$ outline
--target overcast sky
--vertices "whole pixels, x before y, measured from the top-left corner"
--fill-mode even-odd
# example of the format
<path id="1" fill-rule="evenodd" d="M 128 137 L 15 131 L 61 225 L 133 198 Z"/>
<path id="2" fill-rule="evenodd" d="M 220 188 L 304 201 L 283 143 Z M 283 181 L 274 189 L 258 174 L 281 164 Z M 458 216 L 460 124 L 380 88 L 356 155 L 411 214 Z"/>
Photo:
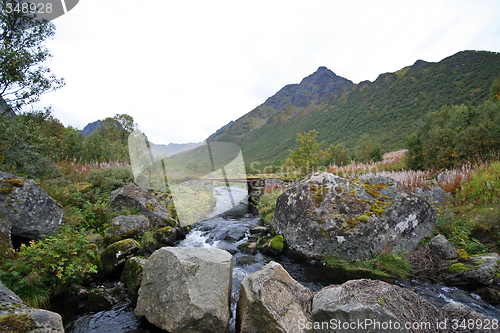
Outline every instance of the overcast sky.
<path id="1" fill-rule="evenodd" d="M 55 116 L 65 124 L 81 129 L 88 123 L 122 113 L 130 114 L 154 143 L 181 143 L 202 141 L 222 126 L 252 110 L 287 84 L 299 82 L 322 66 L 356 83 L 365 80 L 374 81 L 380 73 L 396 71 L 420 59 L 435 62 L 463 50 L 484 50 L 500 52 L 500 0 L 339 1 L 293 0 L 239 1 L 177 1 L 82 0 L 70 12 L 54 20 L 57 30 L 53 40 L 46 42 L 53 56 L 49 66 L 58 76 L 66 79 L 66 87 L 42 97 L 41 105 L 52 105 Z"/>

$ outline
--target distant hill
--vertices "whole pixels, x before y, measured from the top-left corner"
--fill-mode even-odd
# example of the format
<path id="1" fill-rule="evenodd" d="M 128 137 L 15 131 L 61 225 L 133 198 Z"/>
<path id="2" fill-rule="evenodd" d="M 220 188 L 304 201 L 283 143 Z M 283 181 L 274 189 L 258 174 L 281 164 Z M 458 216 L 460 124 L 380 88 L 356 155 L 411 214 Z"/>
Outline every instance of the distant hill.
<path id="1" fill-rule="evenodd" d="M 236 143 L 241 147 L 246 165 L 255 161 L 268 162 L 278 159 L 284 160 L 296 144 L 295 140 L 297 133 L 304 132 L 314 129 L 319 132 L 318 141 L 322 143 L 322 148 L 342 142 L 350 149 L 356 147 L 362 135 L 367 134 L 386 150 L 400 149 L 404 147 L 405 137 L 413 131 L 414 126 L 425 114 L 439 109 L 444 105 L 466 104 L 475 105 L 482 103 L 487 99 L 491 85 L 495 79 L 500 78 L 500 53 L 484 51 L 463 51 L 435 63 L 420 60 L 394 73 L 382 73 L 374 82 L 366 81 L 355 84 L 349 80 L 338 76 L 325 67 L 319 67 L 317 71 L 305 78 L 298 84 L 291 84 L 284 87 L 253 110 L 210 136 L 208 141 L 224 141 Z"/>
<path id="2" fill-rule="evenodd" d="M 97 129 L 101 123 L 101 120 L 97 120 L 97 121 L 90 123 L 85 126 L 81 132 L 82 134 L 86 136 L 90 135 L 93 131 Z"/>

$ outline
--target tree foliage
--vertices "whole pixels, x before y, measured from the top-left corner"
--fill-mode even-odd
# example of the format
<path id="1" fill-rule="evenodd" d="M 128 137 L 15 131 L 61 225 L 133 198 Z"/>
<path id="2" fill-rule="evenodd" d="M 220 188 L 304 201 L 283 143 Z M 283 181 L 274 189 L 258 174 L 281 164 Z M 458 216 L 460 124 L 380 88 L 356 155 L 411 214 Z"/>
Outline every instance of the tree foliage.
<path id="1" fill-rule="evenodd" d="M 464 105 L 451 107 L 445 106 L 441 110 L 430 113 L 421 124 L 415 133 L 406 137 L 407 159 L 407 166 L 413 169 L 439 169 L 455 167 L 472 160 L 487 160 L 499 154 L 500 150 L 500 101 L 486 101 L 484 104 L 474 107 Z"/>
<path id="2" fill-rule="evenodd" d="M 289 158 L 293 161 L 295 166 L 300 168 L 304 168 L 308 172 L 309 169 L 314 167 L 319 164 L 319 149 L 320 147 L 316 140 L 318 133 L 316 130 L 310 130 L 309 132 L 302 134 L 298 132 L 296 142 L 300 145 L 290 152 Z"/>
<path id="3" fill-rule="evenodd" d="M 49 68 L 43 65 L 52 57 L 43 42 L 54 35 L 55 27 L 51 22 L 41 21 L 33 25 L 33 20 L 40 20 L 33 14 L 13 11 L 9 13 L 5 10 L 7 4 L 14 4 L 22 2 L 18 0 L 1 0 L 0 4 L 1 8 L 0 15 L 0 95 L 15 111 L 40 99 L 41 94 L 61 88 L 64 84 L 64 80 L 56 77 Z"/>

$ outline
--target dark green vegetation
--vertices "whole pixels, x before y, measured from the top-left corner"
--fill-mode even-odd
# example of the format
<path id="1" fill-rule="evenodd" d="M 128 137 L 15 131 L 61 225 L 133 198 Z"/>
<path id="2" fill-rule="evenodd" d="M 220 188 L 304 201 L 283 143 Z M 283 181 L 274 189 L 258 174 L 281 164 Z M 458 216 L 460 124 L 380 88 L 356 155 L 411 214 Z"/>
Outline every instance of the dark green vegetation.
<path id="1" fill-rule="evenodd" d="M 0 114 L 0 171 L 14 173 L 31 178 L 42 178 L 61 176 L 60 167 L 73 161 L 84 162 L 97 162 L 112 161 L 129 162 L 127 137 L 135 126 L 132 118 L 127 115 L 118 115 L 104 120 L 99 128 L 90 135 L 86 137 L 71 126 L 65 127 L 55 118 L 51 114 L 51 109 L 41 111 L 34 111 L 21 113 L 14 117 L 8 115 Z M 59 163 L 59 168 L 53 163 Z"/>
<path id="2" fill-rule="evenodd" d="M 467 162 L 491 160 L 499 156 L 500 150 L 500 101 L 493 101 L 495 95 L 492 95 L 492 100 L 476 106 L 467 106 L 463 105 L 450 107 L 446 106 L 425 116 L 418 127 L 416 132 L 408 136 L 406 140 L 407 151 L 407 166 L 412 169 L 433 169 L 437 170 L 447 168 L 458 167 Z"/>
<path id="3" fill-rule="evenodd" d="M 31 29 L 25 29 L 32 26 L 36 16 L 17 11 L 7 12 L 4 7 L 8 4 L 13 5 L 17 0 L 0 2 L 0 102 L 5 102 L 16 111 L 24 106 L 39 100 L 41 94 L 55 90 L 64 85 L 64 80 L 56 77 L 44 64 L 52 57 L 43 42 L 55 34 L 55 27 L 50 21 L 41 22 Z M 2 107 L 0 113 L 3 113 Z"/>
<path id="4" fill-rule="evenodd" d="M 500 252 L 500 162 L 495 162 L 491 164 L 483 166 L 473 173 L 469 181 L 461 186 L 456 192 L 452 199 L 441 211 L 437 223 L 437 231 L 447 237 L 456 247 L 460 255 L 464 257 L 480 253 L 489 252 Z"/>
<path id="5" fill-rule="evenodd" d="M 286 86 L 260 106 L 212 136 L 208 140 L 228 141 L 238 144 L 242 149 L 247 166 L 257 161 L 263 164 L 277 160 L 284 161 L 291 149 L 298 145 L 295 141 L 297 133 L 305 133 L 312 129 L 318 132 L 317 140 L 323 150 L 342 142 L 349 151 L 360 145 L 364 134 L 384 151 L 396 150 L 404 147 L 406 136 L 414 132 L 414 124 L 427 113 L 439 110 L 446 105 L 459 105 L 478 106 L 488 99 L 493 82 L 500 77 L 500 54 L 492 52 L 463 51 L 436 63 L 419 61 L 394 73 L 381 74 L 374 82 L 365 81 L 356 85 L 349 81 L 337 76 L 325 68 L 321 68 L 298 84 Z"/>

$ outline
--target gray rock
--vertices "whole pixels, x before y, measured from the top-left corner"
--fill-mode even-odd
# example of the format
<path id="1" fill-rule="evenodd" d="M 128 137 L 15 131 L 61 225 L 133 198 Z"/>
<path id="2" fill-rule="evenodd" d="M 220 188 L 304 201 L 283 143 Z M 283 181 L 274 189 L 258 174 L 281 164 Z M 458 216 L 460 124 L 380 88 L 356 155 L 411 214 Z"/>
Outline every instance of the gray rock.
<path id="1" fill-rule="evenodd" d="M 453 333 L 457 332 L 464 333 L 490 333 L 496 330 L 491 327 L 487 329 L 483 329 L 486 322 L 491 323 L 492 319 L 482 314 L 470 309 L 464 305 L 459 303 L 449 303 L 441 308 L 442 320 L 447 320 L 448 325 L 448 329 L 439 332 Z M 454 322 L 460 324 L 465 323 L 466 328 L 461 327 L 460 326 L 458 330 L 453 328 L 452 326 Z M 477 324 L 470 327 L 466 325 L 473 322 Z M 480 326 L 476 323 L 480 323 L 483 325 Z"/>
<path id="2" fill-rule="evenodd" d="M 431 188 L 416 188 L 414 192 L 414 194 L 422 197 L 430 204 L 436 207 L 442 206 L 445 201 L 448 200 L 449 196 L 442 188 L 438 187 L 433 187 Z"/>
<path id="3" fill-rule="evenodd" d="M 405 328 L 405 323 L 424 322 L 435 322 L 440 319 L 440 313 L 432 304 L 422 297 L 407 289 L 380 281 L 363 279 L 361 280 L 352 280 L 338 286 L 334 285 L 324 288 L 314 294 L 312 305 L 312 319 L 316 326 L 315 332 L 413 332 Z M 365 325 L 347 329 L 342 329 L 344 323 L 354 324 L 362 323 Z M 376 326 L 377 321 L 379 325 L 391 323 L 392 326 Z M 438 332 L 431 329 L 424 332 Z"/>
<path id="4" fill-rule="evenodd" d="M 253 235 L 257 234 L 258 235 L 267 235 L 269 232 L 268 228 L 263 226 L 255 226 L 250 229 L 250 233 Z"/>
<path id="5" fill-rule="evenodd" d="M 145 316 L 150 323 L 162 329 L 173 333 L 180 332 L 214 332 L 219 333 L 228 332 L 229 314 L 229 304 L 232 281 L 232 256 L 226 251 L 214 248 L 192 248 L 184 247 L 174 248 L 164 247 L 154 252 L 148 259 L 143 268 L 142 280 L 135 314 L 139 316 Z"/>
<path id="6" fill-rule="evenodd" d="M 165 226 L 176 226 L 176 221 L 171 218 L 171 213 L 167 208 L 168 202 L 163 202 L 158 198 L 149 192 L 134 184 L 129 184 L 112 192 L 110 198 L 110 207 L 120 210 L 123 208 L 130 209 L 138 208 L 141 214 L 145 215 L 150 221 L 153 228 Z"/>
<path id="7" fill-rule="evenodd" d="M 135 240 L 131 239 L 126 239 L 112 244 L 105 249 L 102 254 L 101 259 L 102 264 L 105 275 L 111 275 L 115 274 L 120 273 L 124 266 L 127 259 L 137 254 L 141 251 L 141 246 Z"/>
<path id="8" fill-rule="evenodd" d="M 59 314 L 49 311 L 40 309 L 36 309 L 28 306 L 23 303 L 22 300 L 9 289 L 0 281 L 0 317 L 4 315 L 26 315 L 34 319 L 37 328 L 29 332 L 36 333 L 64 333 L 64 328 L 62 318 Z"/>
<path id="9" fill-rule="evenodd" d="M 440 258 L 446 260 L 450 260 L 458 258 L 458 253 L 453 244 L 446 239 L 446 237 L 440 234 L 431 239 L 429 246 L 432 251 Z"/>
<path id="10" fill-rule="evenodd" d="M 274 218 L 271 225 L 277 233 L 283 235 L 291 251 L 307 257 L 318 258 L 329 255 L 351 260 L 368 258 L 382 251 L 412 251 L 426 237 L 432 234 L 437 213 L 436 209 L 420 197 L 399 186 L 396 180 L 379 176 L 365 175 L 351 181 L 326 172 L 313 175 L 289 188 L 278 198 Z"/>
<path id="11" fill-rule="evenodd" d="M 258 271 L 250 274 L 244 277 L 241 285 L 239 298 L 237 308 L 237 331 L 242 333 L 281 332 L 313 332 L 312 328 L 310 329 L 304 328 L 308 326 L 312 327 L 309 315 L 312 295 L 311 291 L 294 280 L 281 265 L 272 261 Z"/>
<path id="12" fill-rule="evenodd" d="M 150 222 L 148 218 L 143 215 L 122 215 L 114 218 L 106 228 L 106 233 L 104 239 L 110 243 L 118 241 L 122 239 L 129 238 L 133 238 L 144 232 L 146 230 L 150 228 Z"/>
<path id="13" fill-rule="evenodd" d="M 64 210 L 33 180 L 23 179 L 11 174 L 2 173 L 2 180 L 0 180 L 0 216 L 11 225 L 11 235 L 31 239 L 35 239 L 40 238 L 45 235 L 49 235 L 60 229 L 63 219 Z"/>
<path id="14" fill-rule="evenodd" d="M 124 284 L 120 283 L 110 287 L 103 286 L 89 290 L 88 294 L 87 303 L 85 307 L 86 311 L 100 311 L 105 310 L 120 302 L 125 300 L 125 288 Z"/>
<path id="15" fill-rule="evenodd" d="M 442 274 L 441 277 L 446 284 L 460 286 L 464 286 L 468 288 L 492 287 L 500 290 L 500 280 L 498 276 L 500 273 L 500 256 L 494 252 L 490 254 L 486 254 L 473 256 L 466 260 L 458 260 L 451 264 L 446 273 Z"/>
<path id="16" fill-rule="evenodd" d="M 1 258 L 5 258 L 9 253 L 12 253 L 11 229 L 11 224 L 6 221 L 0 218 L 0 256 Z M 0 259 L 1 262 L 3 260 L 1 259 Z"/>

